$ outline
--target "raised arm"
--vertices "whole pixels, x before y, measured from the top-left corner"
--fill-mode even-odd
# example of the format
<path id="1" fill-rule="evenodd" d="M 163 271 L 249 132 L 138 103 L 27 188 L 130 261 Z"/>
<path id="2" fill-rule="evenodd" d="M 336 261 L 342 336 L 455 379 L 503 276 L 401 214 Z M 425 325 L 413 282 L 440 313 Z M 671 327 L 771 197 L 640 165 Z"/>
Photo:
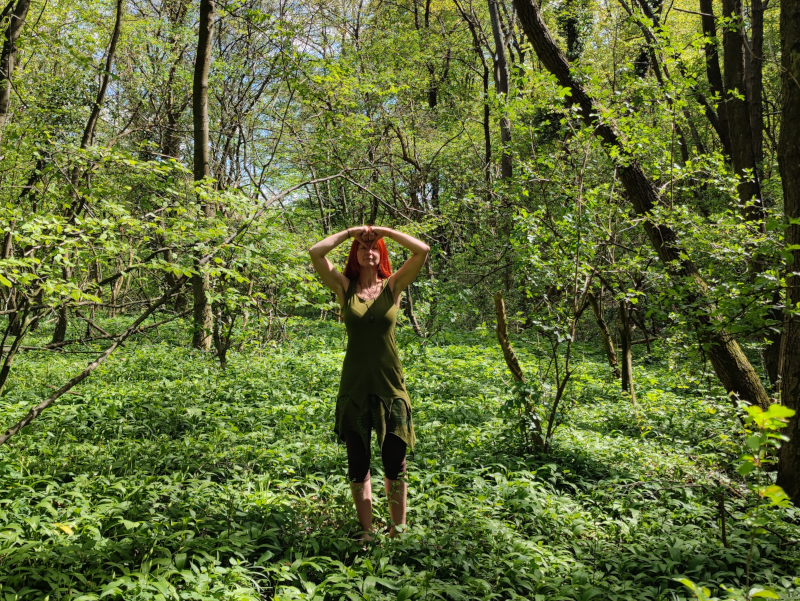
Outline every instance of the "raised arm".
<path id="1" fill-rule="evenodd" d="M 382 237 L 390 238 L 410 251 L 412 255 L 407 260 L 392 276 L 390 282 L 391 288 L 396 304 L 399 304 L 400 295 L 416 278 L 428 256 L 430 248 L 427 244 L 414 237 L 392 229 L 383 227 L 371 227 L 367 232 L 363 234 L 363 238 L 368 244 Z"/>
<path id="2" fill-rule="evenodd" d="M 338 271 L 327 258 L 327 254 L 342 243 L 352 237 L 360 241 L 362 233 L 366 231 L 367 227 L 354 227 L 331 235 L 320 241 L 310 248 L 309 252 L 313 266 L 325 285 L 335 292 L 340 304 L 344 304 L 345 293 L 349 283 L 346 277 Z"/>

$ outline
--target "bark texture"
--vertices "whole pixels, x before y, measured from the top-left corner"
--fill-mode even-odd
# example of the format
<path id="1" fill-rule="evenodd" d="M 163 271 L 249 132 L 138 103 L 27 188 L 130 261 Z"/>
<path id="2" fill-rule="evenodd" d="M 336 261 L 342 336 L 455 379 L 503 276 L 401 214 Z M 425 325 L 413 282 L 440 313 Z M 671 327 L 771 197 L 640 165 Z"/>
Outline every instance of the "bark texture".
<path id="1" fill-rule="evenodd" d="M 652 210 L 660 201 L 659 194 L 654 183 L 645 173 L 636 158 L 624 148 L 612 124 L 601 119 L 604 110 L 597 105 L 580 83 L 573 79 L 568 61 L 553 39 L 534 0 L 514 0 L 522 27 L 540 61 L 557 79 L 560 85 L 570 90 L 573 104 L 577 105 L 580 116 L 600 139 L 605 147 L 617 156 L 617 174 L 625 190 L 625 195 L 638 215 L 643 217 L 642 223 L 646 233 L 661 260 L 674 276 L 685 279 L 692 283 L 693 292 L 687 300 L 692 304 L 701 302 L 707 288 L 696 267 L 679 245 L 675 232 L 667 226 L 654 223 L 650 218 Z M 697 316 L 702 330 L 701 341 L 707 346 L 710 360 L 720 381 L 729 394 L 736 395 L 747 403 L 768 407 L 769 398 L 757 374 L 732 336 L 715 323 L 700 309 Z"/>
<path id="2" fill-rule="evenodd" d="M 412 326 L 413 330 L 417 336 L 422 338 L 424 337 L 415 314 L 414 310 L 412 290 L 412 286 L 409 285 L 405 292 L 406 294 L 404 306 L 404 312 L 409 321 Z"/>
<path id="3" fill-rule="evenodd" d="M 497 320 L 497 336 L 507 365 L 516 381 L 525 382 L 525 378 L 516 356 L 510 344 L 507 327 L 507 317 L 502 292 L 497 292 L 494 297 Z"/>
<path id="4" fill-rule="evenodd" d="M 632 402 L 636 404 L 636 399 L 633 381 L 632 364 L 632 346 L 630 322 L 630 311 L 627 299 L 623 300 L 619 303 L 620 309 L 620 327 L 619 329 L 622 361 L 621 384 L 622 390 L 630 393 Z"/>
<path id="5" fill-rule="evenodd" d="M 718 45 L 716 25 L 713 9 L 713 0 L 700 0 L 699 5 L 701 15 L 703 32 L 706 39 L 705 47 L 706 69 L 707 77 L 712 94 L 716 97 L 716 115 L 709 115 L 707 110 L 707 115 L 719 137 L 725 155 L 730 157 L 730 136 L 728 123 L 727 108 L 725 102 L 725 93 L 719 61 Z"/>
<path id="6" fill-rule="evenodd" d="M 210 166 L 208 98 L 209 75 L 215 16 L 215 0 L 201 0 L 200 9 L 200 22 L 193 85 L 193 97 L 192 101 L 194 133 L 194 157 L 193 168 L 195 181 L 201 181 L 211 175 Z M 193 347 L 203 350 L 210 350 L 212 341 L 213 323 L 212 309 L 208 301 L 209 277 L 203 274 L 196 274 L 192 276 L 193 299 L 193 318 L 194 324 Z M 213 217 L 214 207 L 204 201 L 201 205 L 201 210 L 206 217 Z"/>
<path id="7" fill-rule="evenodd" d="M 618 360 L 611 334 L 607 324 L 603 317 L 602 309 L 597 299 L 593 293 L 587 294 L 587 300 L 592 310 L 600 330 L 609 364 L 616 379 L 621 377 Z"/>
<path id="8" fill-rule="evenodd" d="M 2 141 L 2 136 L 8 120 L 12 87 L 12 77 L 16 66 L 17 42 L 21 34 L 30 5 L 30 0 L 19 0 L 10 15 L 9 24 L 6 30 L 0 62 L 0 141 Z"/>
<path id="9" fill-rule="evenodd" d="M 753 136 L 746 81 L 746 45 L 741 0 L 722 0 L 723 15 L 728 21 L 723 32 L 725 104 L 729 121 L 731 162 L 738 181 L 737 189 L 741 204 L 751 203 L 743 209 L 746 220 L 755 221 L 764 219 L 763 207 L 753 144 Z"/>
<path id="10" fill-rule="evenodd" d="M 509 90 L 509 69 L 503 32 L 501 27 L 498 0 L 489 0 L 489 10 L 495 50 L 494 57 L 494 66 L 495 84 L 498 95 L 502 95 L 503 102 L 507 101 Z M 501 142 L 502 146 L 501 167 L 501 179 L 508 179 L 512 177 L 512 158 L 509 146 L 511 142 L 511 126 L 509 117 L 504 113 L 500 119 Z"/>
<path id="11" fill-rule="evenodd" d="M 800 0 L 780 0 L 780 13 L 782 84 L 782 125 L 779 144 L 780 169 L 784 196 L 785 217 L 788 227 L 785 232 L 785 241 L 793 258 L 787 267 L 786 310 L 784 314 L 780 364 L 782 403 L 796 412 L 784 433 L 791 439 L 781 447 L 777 482 L 792 499 L 795 505 L 800 505 L 800 313 L 800 221 L 800 173 L 800 79 Z"/>
<path id="12" fill-rule="evenodd" d="M 763 14 L 769 3 L 769 0 L 751 0 L 750 12 L 751 24 L 751 39 L 750 44 L 746 46 L 747 56 L 747 84 L 752 140 L 755 161 L 758 168 L 757 173 L 759 180 L 763 179 L 763 162 L 764 158 L 763 143 L 764 118 L 763 111 L 763 70 L 762 66 L 764 53 L 764 29 Z"/>
<path id="13" fill-rule="evenodd" d="M 116 16 L 114 28 L 106 56 L 106 60 L 102 77 L 95 101 L 93 104 L 91 113 L 84 130 L 80 147 L 84 149 L 92 144 L 97 122 L 99 118 L 102 106 L 111 78 L 111 70 L 115 54 L 121 31 L 121 27 L 124 5 L 123 0 L 118 0 L 116 8 Z"/>

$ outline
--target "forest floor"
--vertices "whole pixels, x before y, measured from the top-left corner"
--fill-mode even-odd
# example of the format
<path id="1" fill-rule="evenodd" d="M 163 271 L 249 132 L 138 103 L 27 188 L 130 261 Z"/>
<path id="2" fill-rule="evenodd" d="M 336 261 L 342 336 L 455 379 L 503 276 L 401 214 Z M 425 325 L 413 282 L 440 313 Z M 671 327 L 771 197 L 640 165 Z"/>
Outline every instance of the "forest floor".
<path id="1" fill-rule="evenodd" d="M 735 472 L 742 445 L 741 422 L 702 364 L 658 348 L 648 357 L 636 346 L 637 408 L 618 389 L 600 352 L 579 345 L 575 380 L 565 402 L 566 417 L 547 456 L 523 448 L 505 404 L 514 391 L 491 328 L 468 334 L 440 334 L 423 345 L 405 327 L 397 336 L 413 406 L 418 445 L 409 459 L 409 528 L 395 541 L 382 537 L 363 551 L 355 541 L 358 528 L 350 498 L 344 452 L 332 433 L 333 409 L 345 338 L 339 324 L 298 319 L 289 324 L 285 339 L 257 350 L 232 353 L 225 373 L 211 357 L 187 349 L 184 325 L 173 324 L 131 343 L 0 451 L 0 599 L 466 599 L 687 599 L 692 593 L 674 578 L 686 577 L 725 597 L 718 584 L 747 589 L 755 585 L 771 586 L 784 598 L 800 600 L 800 545 L 794 543 L 800 514 L 788 509 L 782 537 L 770 532 L 753 533 L 741 513 L 755 502 Z M 24 352 L 0 401 L 0 428 L 14 423 L 34 404 L 82 368 L 93 354 Z M 535 374 L 541 359 L 533 342 L 513 337 L 526 373 Z M 388 516 L 382 487 L 375 486 L 375 516 L 382 528 Z M 725 547 L 720 520 L 719 490 L 726 508 Z M 381 466 L 373 460 L 373 474 L 380 483 Z"/>

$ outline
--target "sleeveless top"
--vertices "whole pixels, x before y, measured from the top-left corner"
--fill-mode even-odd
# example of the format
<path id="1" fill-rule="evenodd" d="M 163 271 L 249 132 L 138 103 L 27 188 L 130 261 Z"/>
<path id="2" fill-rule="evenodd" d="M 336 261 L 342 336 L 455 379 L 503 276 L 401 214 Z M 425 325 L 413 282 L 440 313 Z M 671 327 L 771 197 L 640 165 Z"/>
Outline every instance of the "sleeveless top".
<path id="1" fill-rule="evenodd" d="M 346 292 L 343 310 L 343 320 L 347 331 L 348 339 L 337 399 L 335 431 L 342 439 L 346 430 L 355 430 L 361 434 L 368 449 L 370 429 L 375 429 L 380 446 L 386 433 L 396 434 L 412 448 L 415 441 L 411 419 L 410 400 L 406 389 L 404 376 L 395 341 L 395 329 L 398 312 L 388 280 L 384 279 L 381 293 L 372 301 L 364 301 L 356 293 L 356 283 L 351 281 Z"/>

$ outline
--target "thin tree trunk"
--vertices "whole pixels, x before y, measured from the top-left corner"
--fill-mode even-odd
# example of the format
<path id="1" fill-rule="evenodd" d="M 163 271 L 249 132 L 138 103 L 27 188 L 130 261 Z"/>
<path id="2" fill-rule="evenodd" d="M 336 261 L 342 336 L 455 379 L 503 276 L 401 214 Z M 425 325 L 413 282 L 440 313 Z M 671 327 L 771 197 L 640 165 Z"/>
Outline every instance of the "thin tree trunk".
<path id="1" fill-rule="evenodd" d="M 764 31 L 763 14 L 770 0 L 751 0 L 751 42 L 747 49 L 747 77 L 749 108 L 754 157 L 757 168 L 756 172 L 759 180 L 763 179 L 764 159 L 763 137 L 764 127 L 763 100 L 763 75 Z M 775 387 L 778 381 L 781 339 L 781 331 L 775 332 L 770 331 L 767 336 L 768 343 L 762 352 L 765 370 L 771 385 Z M 778 308 L 770 310 L 770 317 L 780 323 L 783 319 L 782 311 Z M 774 305 L 779 305 L 779 299 L 776 297 Z"/>
<path id="2" fill-rule="evenodd" d="M 636 314 L 632 309 L 629 313 L 631 321 L 639 327 L 641 328 L 644 338 L 642 341 L 638 341 L 632 344 L 637 344 L 643 342 L 646 346 L 646 351 L 649 356 L 652 352 L 651 345 L 651 340 L 650 335 L 647 330 L 646 323 L 645 319 L 638 320 L 636 317 Z"/>
<path id="3" fill-rule="evenodd" d="M 489 72 L 488 65 L 484 64 L 483 77 L 483 117 L 484 147 L 484 171 L 487 190 L 487 194 L 491 196 L 491 159 L 492 155 L 491 144 L 490 117 L 490 111 L 488 95 L 489 85 Z"/>
<path id="4" fill-rule="evenodd" d="M 718 46 L 716 24 L 713 9 L 713 0 L 700 0 L 699 4 L 704 35 L 707 39 L 705 46 L 706 69 L 707 77 L 712 94 L 717 98 L 716 106 L 717 114 L 709 119 L 717 132 L 725 155 L 731 157 L 730 135 L 728 121 L 727 107 L 725 101 L 726 96 L 719 63 Z"/>
<path id="5" fill-rule="evenodd" d="M 764 159 L 763 142 L 764 119 L 763 110 L 763 73 L 764 31 L 763 14 L 770 0 L 751 0 L 750 16 L 751 20 L 751 43 L 746 47 L 747 53 L 747 86 L 754 158 L 757 166 L 757 173 L 759 181 L 763 179 L 763 163 Z"/>
<path id="6" fill-rule="evenodd" d="M 117 0 L 116 17 L 114 28 L 107 52 L 105 65 L 101 81 L 93 107 L 83 133 L 81 144 L 82 149 L 87 148 L 92 142 L 106 92 L 111 79 L 111 70 L 117 45 L 121 31 L 121 26 L 124 4 L 123 0 Z"/>
<path id="7" fill-rule="evenodd" d="M 16 65 L 16 59 L 17 49 L 16 44 L 22 31 L 30 4 L 30 0 L 19 0 L 10 15 L 10 21 L 5 33 L 5 37 L 0 58 L 0 142 L 2 142 L 3 133 L 8 120 L 12 87 L 12 80 Z"/>
<path id="8" fill-rule="evenodd" d="M 92 144 L 103 101 L 111 79 L 111 70 L 121 30 L 122 16 L 124 4 L 123 0 L 117 0 L 116 15 L 115 23 L 107 52 L 104 70 L 100 85 L 81 139 L 80 148 L 85 149 Z M 83 198 L 78 196 L 78 184 L 82 174 L 81 165 L 76 165 L 71 172 L 72 198 L 72 204 L 67 213 L 67 218 L 71 220 L 82 211 L 85 202 Z M 68 319 L 67 307 L 63 306 L 58 312 L 58 317 L 51 343 L 63 342 L 67 331 Z M 68 281 L 72 278 L 73 273 L 71 267 L 64 267 L 63 278 Z"/>
<path id="9" fill-rule="evenodd" d="M 761 62 L 763 51 L 763 7 L 760 0 L 753 0 L 751 13 L 752 23 L 752 45 L 748 46 L 745 35 L 741 0 L 723 0 L 723 14 L 736 26 L 727 26 L 723 35 L 725 72 L 724 80 L 731 138 L 731 161 L 739 181 L 738 185 L 739 199 L 742 205 L 755 200 L 753 205 L 744 209 L 744 217 L 749 221 L 761 221 L 759 229 L 764 232 L 765 214 L 760 183 L 760 176 L 763 158 L 763 111 L 761 96 L 763 87 Z M 775 332 L 768 335 L 768 342 L 762 353 L 765 368 L 771 383 L 775 385 L 778 368 L 781 333 Z M 781 310 L 771 310 L 770 317 L 779 321 L 783 320 Z M 752 266 L 754 274 L 765 269 L 765 265 L 754 262 Z"/>
<path id="10" fill-rule="evenodd" d="M 481 49 L 481 44 L 476 23 L 471 14 L 467 14 L 456 0 L 456 6 L 457 6 L 470 31 L 473 41 L 473 49 L 480 60 L 483 67 L 482 82 L 483 118 L 482 122 L 484 135 L 484 172 L 487 194 L 487 203 L 491 198 L 491 142 L 490 119 L 490 110 L 488 96 L 490 71 L 486 60 Z"/>
<path id="11" fill-rule="evenodd" d="M 619 304 L 620 314 L 620 326 L 619 330 L 621 346 L 622 363 L 621 378 L 621 386 L 623 391 L 629 392 L 633 404 L 636 404 L 636 399 L 633 380 L 632 365 L 632 346 L 629 309 L 628 301 L 623 299 Z"/>
<path id="12" fill-rule="evenodd" d="M 15 328 L 18 332 L 8 352 L 6 353 L 2 368 L 0 368 L 0 393 L 2 393 L 7 380 L 16 355 L 20 348 L 21 343 L 35 315 L 30 315 L 30 306 L 26 304 L 25 309 L 21 316 L 18 311 L 13 317 L 19 321 L 19 326 Z M 3 347 L 0 351 L 5 351 Z"/>
<path id="13" fill-rule="evenodd" d="M 583 41 L 580 28 L 581 24 L 581 3 L 576 0 L 566 0 L 559 11 L 557 18 L 560 33 L 565 39 L 567 45 L 566 56 L 570 62 L 574 62 L 578 60 L 582 53 L 583 45 Z"/>
<path id="14" fill-rule="evenodd" d="M 424 337 L 414 312 L 412 290 L 411 286 L 406 287 L 406 301 L 404 309 L 406 316 L 409 320 L 415 333 L 419 337 Z"/>
<path id="15" fill-rule="evenodd" d="M 194 139 L 194 179 L 199 182 L 210 176 L 208 94 L 209 76 L 215 15 L 215 0 L 200 0 L 200 20 L 197 52 L 194 72 L 192 105 L 193 111 Z M 208 301 L 209 275 L 200 273 L 192 276 L 194 308 L 193 313 L 194 323 L 193 346 L 198 349 L 209 350 L 212 342 L 213 318 L 211 307 Z M 207 219 L 214 216 L 214 207 L 209 203 L 204 201 L 201 205 L 202 212 Z"/>
<path id="16" fill-rule="evenodd" d="M 179 159 L 181 138 L 178 134 L 180 118 L 188 103 L 187 100 L 176 101 L 175 94 L 175 82 L 179 65 L 184 60 L 185 46 L 179 50 L 177 58 L 172 62 L 167 80 L 167 90 L 165 101 L 166 125 L 162 133 L 160 153 L 165 157 Z M 189 8 L 189 0 L 178 0 L 169 16 L 170 24 L 173 29 L 169 41 L 170 48 L 175 47 L 179 40 L 178 29 L 183 26 Z M 188 301 L 182 290 L 175 297 L 174 304 L 175 310 L 182 311 L 186 306 Z M 167 271 L 166 278 L 167 288 L 172 288 L 178 279 L 173 273 Z M 172 249 L 165 251 L 164 260 L 171 263 L 174 259 Z"/>
<path id="17" fill-rule="evenodd" d="M 139 326 L 167 300 L 176 290 L 177 290 L 177 286 L 166 293 L 135 320 L 129 328 L 115 338 L 110 346 L 81 372 L 67 382 L 36 406 L 31 409 L 23 419 L 0 435 L 0 446 L 4 444 L 14 435 L 34 420 L 48 407 L 59 398 L 85 379 L 117 349 L 124 341 L 139 330 Z M 185 283 L 185 276 L 179 280 L 180 287 Z"/>
<path id="18" fill-rule="evenodd" d="M 500 17 L 498 5 L 498 0 L 488 0 L 491 24 L 495 48 L 494 57 L 494 77 L 497 94 L 502 96 L 502 102 L 506 104 L 509 93 L 509 71 L 503 34 L 500 23 Z M 512 178 L 512 157 L 510 152 L 511 134 L 511 124 L 505 110 L 500 119 L 501 141 L 502 146 L 501 167 L 501 178 L 505 180 Z"/>
<path id="19" fill-rule="evenodd" d="M 729 121 L 731 160 L 738 182 L 737 186 L 740 204 L 750 204 L 743 209 L 745 218 L 749 221 L 764 221 L 764 214 L 754 150 L 749 101 L 746 82 L 746 63 L 744 27 L 741 0 L 722 0 L 723 16 L 731 22 L 724 28 L 723 41 L 725 102 Z"/>
<path id="20" fill-rule="evenodd" d="M 782 73 L 782 123 L 778 152 L 784 199 L 784 208 L 787 227 L 785 231 L 785 242 L 792 257 L 786 275 L 786 305 L 795 310 L 800 304 L 800 277 L 797 273 L 800 262 L 800 118 L 800 13 L 800 0 L 780 0 L 781 59 Z M 781 402 L 796 412 L 784 433 L 790 439 L 781 446 L 777 482 L 791 498 L 796 505 L 800 506 L 800 315 L 795 311 L 784 311 L 783 332 L 780 358 Z"/>
<path id="21" fill-rule="evenodd" d="M 608 361 L 615 379 L 621 377 L 618 361 L 610 331 L 603 317 L 602 309 L 597 299 L 593 293 L 588 293 L 587 299 L 600 329 Z"/>
<path id="22" fill-rule="evenodd" d="M 497 292 L 494 297 L 497 320 L 497 334 L 499 343 L 503 352 L 506 363 L 515 380 L 525 383 L 525 378 L 516 356 L 510 344 L 507 327 L 507 317 L 502 292 Z"/>
<path id="23" fill-rule="evenodd" d="M 569 89 L 574 103 L 578 105 L 580 115 L 608 150 L 620 156 L 617 167 L 617 174 L 636 213 L 644 218 L 642 222 L 644 229 L 661 260 L 674 276 L 687 280 L 692 285 L 687 300 L 702 303 L 707 287 L 694 264 L 680 247 L 675 232 L 667 226 L 654 223 L 650 216 L 660 200 L 656 186 L 644 172 L 636 157 L 626 150 L 611 124 L 602 121 L 597 117 L 602 113 L 582 85 L 572 78 L 569 63 L 554 41 L 534 0 L 513 0 L 523 28 L 540 61 L 554 75 L 562 86 Z M 700 309 L 696 317 L 702 327 L 702 341 L 708 348 L 709 357 L 720 381 L 729 394 L 737 396 L 748 403 L 768 407 L 770 400 L 757 374 L 734 338 Z"/>

